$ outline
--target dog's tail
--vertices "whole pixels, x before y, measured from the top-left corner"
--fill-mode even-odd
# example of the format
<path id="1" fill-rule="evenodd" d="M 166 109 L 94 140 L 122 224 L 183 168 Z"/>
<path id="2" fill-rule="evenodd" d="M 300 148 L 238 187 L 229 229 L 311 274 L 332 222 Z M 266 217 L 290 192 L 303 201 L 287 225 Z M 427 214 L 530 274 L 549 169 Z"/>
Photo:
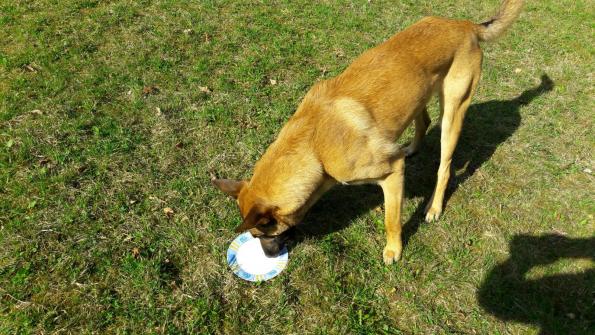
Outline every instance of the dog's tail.
<path id="1" fill-rule="evenodd" d="M 497 14 L 489 20 L 477 25 L 476 28 L 477 35 L 480 41 L 491 41 L 501 36 L 512 23 L 516 20 L 520 13 L 523 5 L 523 0 L 504 0 Z"/>

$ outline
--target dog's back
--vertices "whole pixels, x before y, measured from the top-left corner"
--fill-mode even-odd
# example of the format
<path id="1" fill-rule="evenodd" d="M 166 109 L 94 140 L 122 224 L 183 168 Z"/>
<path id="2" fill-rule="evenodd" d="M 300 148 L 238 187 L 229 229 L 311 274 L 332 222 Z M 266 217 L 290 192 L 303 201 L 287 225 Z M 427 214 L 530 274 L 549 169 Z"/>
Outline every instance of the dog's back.
<path id="1" fill-rule="evenodd" d="M 429 121 L 426 105 L 433 93 L 439 93 L 442 118 L 441 125 L 441 152 L 436 187 L 426 210 L 426 221 L 434 221 L 441 215 L 445 189 L 450 175 L 450 164 L 459 136 L 465 114 L 478 83 L 481 70 L 481 53 L 479 42 L 492 40 L 502 34 L 518 15 L 522 5 L 521 0 L 505 0 L 497 16 L 482 24 L 431 17 L 424 19 L 359 57 L 338 77 L 317 84 L 308 92 L 295 113 L 281 131 L 278 137 L 255 166 L 254 173 L 249 182 L 214 181 L 224 192 L 237 197 L 244 219 L 238 230 L 249 229 L 260 236 L 277 237 L 302 219 L 308 209 L 319 197 L 337 182 L 347 183 L 374 182 L 382 187 L 385 199 L 387 244 L 383 252 L 384 263 L 389 264 L 400 257 L 402 249 L 400 211 L 402 205 L 405 155 L 418 145 L 426 131 Z M 394 142 L 415 118 L 416 133 L 413 143 L 403 150 Z"/>
<path id="2" fill-rule="evenodd" d="M 343 182 L 356 182 L 369 180 L 373 174 L 381 175 L 390 169 L 391 159 L 401 148 L 394 142 L 409 125 L 425 108 L 433 94 L 440 93 L 442 105 L 452 104 L 449 100 L 456 100 L 456 104 L 467 101 L 478 82 L 482 57 L 479 42 L 493 39 L 501 35 L 518 15 L 522 1 L 504 1 L 496 17 L 481 25 L 465 20 L 454 20 L 437 17 L 427 17 L 395 35 L 383 43 L 363 53 L 339 76 L 316 84 L 307 94 L 295 115 L 302 122 L 306 119 L 310 120 L 305 128 L 300 126 L 298 132 L 313 131 L 314 148 L 326 171 L 336 179 Z"/>
<path id="3" fill-rule="evenodd" d="M 357 59 L 338 77 L 330 80 L 327 93 L 333 98 L 348 96 L 363 104 L 373 115 L 374 119 L 383 120 L 380 124 L 394 137 L 398 137 L 416 114 L 421 111 L 444 78 L 456 55 L 461 56 L 471 54 L 475 57 L 481 57 L 478 40 L 475 31 L 475 24 L 469 21 L 459 21 L 433 17 L 427 17 L 394 36 L 380 45 L 367 51 Z"/>

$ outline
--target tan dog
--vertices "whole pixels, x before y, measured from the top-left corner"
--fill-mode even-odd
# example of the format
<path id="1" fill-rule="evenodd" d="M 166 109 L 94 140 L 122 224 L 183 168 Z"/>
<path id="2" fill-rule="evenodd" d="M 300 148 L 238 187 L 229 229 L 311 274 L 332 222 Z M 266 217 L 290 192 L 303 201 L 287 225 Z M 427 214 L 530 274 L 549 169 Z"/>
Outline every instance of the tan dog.
<path id="1" fill-rule="evenodd" d="M 235 231 L 249 230 L 253 235 L 259 237 L 266 254 L 271 255 L 277 254 L 283 232 L 301 221 L 307 211 L 321 196 L 335 184 L 377 183 L 382 187 L 385 201 L 385 222 L 387 242 L 383 252 L 384 263 L 389 264 L 399 259 L 402 251 L 401 230 L 401 213 L 404 177 L 404 158 L 418 149 L 430 122 L 426 106 L 433 94 L 439 94 L 441 110 L 441 155 L 436 188 L 426 210 L 426 221 L 434 221 L 441 215 L 445 190 L 450 174 L 451 158 L 459 137 L 465 114 L 480 78 L 482 55 L 479 43 L 497 38 L 510 26 L 520 13 L 522 0 L 504 0 L 498 14 L 492 19 L 479 25 L 471 22 L 432 17 L 425 18 L 360 56 L 339 76 L 315 84 L 306 95 L 295 113 L 283 128 L 275 141 L 256 164 L 252 178 L 248 181 L 212 180 L 215 186 L 237 199 L 243 222 Z M 415 135 L 411 144 L 403 149 L 395 142 L 412 121 L 415 121 Z"/>

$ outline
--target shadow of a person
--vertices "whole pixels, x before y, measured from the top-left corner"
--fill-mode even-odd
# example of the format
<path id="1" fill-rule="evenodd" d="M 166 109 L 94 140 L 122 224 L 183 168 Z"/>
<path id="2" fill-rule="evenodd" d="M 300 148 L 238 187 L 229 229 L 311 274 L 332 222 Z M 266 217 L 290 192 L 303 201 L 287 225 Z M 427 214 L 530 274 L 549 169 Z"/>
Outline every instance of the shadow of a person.
<path id="1" fill-rule="evenodd" d="M 502 320 L 536 324 L 541 328 L 541 334 L 595 334 L 595 269 L 592 268 L 578 274 L 558 274 L 537 279 L 528 279 L 527 275 L 533 267 L 552 264 L 561 259 L 589 259 L 595 262 L 595 237 L 574 239 L 558 235 L 533 236 L 527 235 L 517 235 L 510 242 L 510 258 L 493 268 L 487 276 L 477 293 L 478 302 L 487 311 Z"/>
<path id="2" fill-rule="evenodd" d="M 520 107 L 528 104 L 538 96 L 552 90 L 554 82 L 546 75 L 542 75 L 540 85 L 525 91 L 519 96 L 510 100 L 496 100 L 472 105 L 468 110 L 459 143 L 453 157 L 453 172 L 467 166 L 464 173 L 451 179 L 450 185 L 446 192 L 445 203 L 460 184 L 468 178 L 485 162 L 491 157 L 497 147 L 512 135 L 520 124 Z M 371 185 L 361 186 L 338 186 L 329 191 L 310 211 L 303 224 L 298 227 L 293 239 L 298 243 L 307 236 L 322 236 L 345 228 L 355 218 L 383 203 L 382 192 L 379 187 Z M 403 231 L 404 245 L 418 229 L 423 220 L 425 204 L 431 196 L 435 184 L 440 155 L 440 128 L 436 126 L 429 131 L 419 154 L 407 159 L 406 165 L 405 190 L 407 198 L 421 196 L 425 198 L 405 225 Z"/>

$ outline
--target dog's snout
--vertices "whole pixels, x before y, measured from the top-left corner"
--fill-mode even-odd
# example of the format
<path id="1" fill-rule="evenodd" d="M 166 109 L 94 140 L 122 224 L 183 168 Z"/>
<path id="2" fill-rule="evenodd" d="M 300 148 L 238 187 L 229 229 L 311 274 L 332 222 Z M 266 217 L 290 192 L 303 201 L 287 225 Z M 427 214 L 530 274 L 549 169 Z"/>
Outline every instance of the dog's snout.
<path id="1" fill-rule="evenodd" d="M 283 239 L 279 237 L 259 237 L 260 242 L 263 250 L 264 252 L 267 257 L 274 257 L 278 256 L 282 248 L 283 243 Z"/>

